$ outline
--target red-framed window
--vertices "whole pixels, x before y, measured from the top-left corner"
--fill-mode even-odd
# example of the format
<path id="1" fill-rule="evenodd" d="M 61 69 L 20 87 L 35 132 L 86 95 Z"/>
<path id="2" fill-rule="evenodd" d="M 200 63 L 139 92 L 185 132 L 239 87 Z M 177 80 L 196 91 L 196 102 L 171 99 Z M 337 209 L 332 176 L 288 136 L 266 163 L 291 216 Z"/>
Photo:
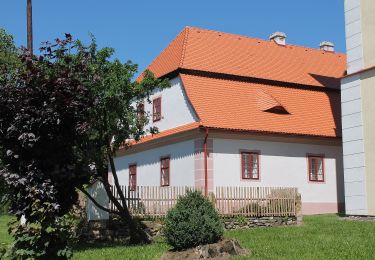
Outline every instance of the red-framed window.
<path id="1" fill-rule="evenodd" d="M 137 182 L 137 177 L 136 164 L 132 164 L 134 165 L 129 165 L 129 187 L 130 191 L 132 191 L 136 190 Z"/>
<path id="2" fill-rule="evenodd" d="M 308 167 L 309 181 L 320 182 L 324 182 L 324 156 L 308 155 Z"/>
<path id="3" fill-rule="evenodd" d="M 255 152 L 242 152 L 241 155 L 242 175 L 242 179 L 251 179 L 258 180 L 260 176 L 259 167 L 259 153 Z"/>
<path id="4" fill-rule="evenodd" d="M 168 157 L 166 157 L 161 159 L 161 163 L 160 167 L 161 171 L 161 186 L 169 186 L 170 184 L 170 158 Z"/>
<path id="5" fill-rule="evenodd" d="M 161 120 L 161 97 L 160 97 L 153 99 L 153 122 L 155 122 Z"/>
<path id="6" fill-rule="evenodd" d="M 144 117 L 145 116 L 144 103 L 139 103 L 137 106 L 137 114 L 138 120 L 142 120 Z"/>

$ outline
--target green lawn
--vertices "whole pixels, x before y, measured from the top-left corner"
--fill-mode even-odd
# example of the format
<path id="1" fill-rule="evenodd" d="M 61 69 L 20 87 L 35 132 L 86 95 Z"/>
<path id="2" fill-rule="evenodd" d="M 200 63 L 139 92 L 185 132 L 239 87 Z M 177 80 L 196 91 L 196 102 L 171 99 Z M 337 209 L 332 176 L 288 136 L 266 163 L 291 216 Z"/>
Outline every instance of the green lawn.
<path id="1" fill-rule="evenodd" d="M 75 251 L 73 259 L 81 260 L 104 259 L 108 260 L 117 259 L 157 259 L 165 252 L 170 248 L 166 243 L 159 241 L 161 242 L 156 242 L 150 245 L 144 246 L 123 246 L 119 245 L 111 246 L 102 246 L 98 248 L 91 248 L 79 249 Z"/>
<path id="2" fill-rule="evenodd" d="M 226 233 L 226 236 L 238 239 L 242 246 L 249 248 L 253 251 L 253 255 L 252 259 L 375 259 L 375 222 L 364 222 L 344 220 L 334 215 L 322 215 L 318 216 L 308 216 L 304 217 L 304 225 L 300 227 L 286 227 L 231 231 Z"/>
<path id="3" fill-rule="evenodd" d="M 12 219 L 12 217 L 5 215 L 0 215 L 0 244 L 4 243 L 8 244 L 11 243 L 12 239 L 11 238 L 8 234 L 8 228 L 7 223 L 11 221 Z"/>
<path id="4" fill-rule="evenodd" d="M 318 216 L 310 216 L 304 217 L 304 225 L 299 227 L 262 228 L 245 230 L 229 231 L 224 236 L 238 239 L 243 246 L 251 249 L 253 253 L 252 257 L 238 259 L 351 259 L 375 259 L 375 222 L 348 221 L 334 215 L 322 215 Z M 75 254 L 73 259 L 156 259 L 166 251 L 169 247 L 163 242 L 158 242 L 151 245 L 130 247 L 118 245 L 104 245 L 93 248 L 86 247 L 86 248 L 81 247 L 75 250 Z M 2 216 L 0 218 L 0 242 L 10 243 L 10 239 L 6 233 L 6 222 L 11 218 Z"/>

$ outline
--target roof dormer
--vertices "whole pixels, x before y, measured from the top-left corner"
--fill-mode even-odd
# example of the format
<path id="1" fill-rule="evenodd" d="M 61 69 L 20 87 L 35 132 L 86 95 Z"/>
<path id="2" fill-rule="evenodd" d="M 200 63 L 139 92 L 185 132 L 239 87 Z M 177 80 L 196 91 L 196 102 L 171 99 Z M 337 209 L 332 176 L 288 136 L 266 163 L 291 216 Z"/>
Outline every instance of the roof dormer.
<path id="1" fill-rule="evenodd" d="M 256 94 L 256 100 L 258 108 L 263 111 L 266 112 L 278 114 L 290 114 L 283 105 L 279 102 L 271 95 L 261 90 L 258 90 Z"/>

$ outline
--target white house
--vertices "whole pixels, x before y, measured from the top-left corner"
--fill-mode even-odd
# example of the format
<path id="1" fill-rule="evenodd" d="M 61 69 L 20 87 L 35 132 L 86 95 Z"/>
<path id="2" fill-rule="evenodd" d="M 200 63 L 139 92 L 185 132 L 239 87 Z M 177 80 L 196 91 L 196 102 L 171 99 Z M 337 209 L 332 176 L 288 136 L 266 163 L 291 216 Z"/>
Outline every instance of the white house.
<path id="1" fill-rule="evenodd" d="M 274 33 L 269 41 L 191 27 L 186 27 L 152 63 L 148 68 L 158 77 L 167 77 L 171 83 L 171 88 L 156 92 L 151 96 L 152 104 L 144 102 L 144 110 L 153 114 L 150 125 L 158 127 L 159 133 L 152 136 L 147 136 L 129 149 L 119 151 L 114 161 L 121 185 L 138 186 L 199 186 L 212 193 L 219 186 L 297 187 L 302 196 L 303 214 L 330 213 L 338 212 L 344 207 L 343 172 L 341 134 L 340 80 L 346 69 L 346 55 L 335 53 L 331 45 L 324 43 L 317 49 L 286 44 L 284 33 Z"/>

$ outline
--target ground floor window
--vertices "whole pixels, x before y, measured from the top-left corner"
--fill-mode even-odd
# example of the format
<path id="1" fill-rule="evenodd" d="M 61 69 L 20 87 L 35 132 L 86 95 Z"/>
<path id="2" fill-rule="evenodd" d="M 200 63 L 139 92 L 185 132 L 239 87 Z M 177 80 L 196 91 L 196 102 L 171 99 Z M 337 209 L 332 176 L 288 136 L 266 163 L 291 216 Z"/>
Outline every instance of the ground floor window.
<path id="1" fill-rule="evenodd" d="M 242 152 L 241 154 L 242 174 L 242 179 L 253 179 L 258 180 L 259 178 L 259 153 L 255 152 Z"/>
<path id="2" fill-rule="evenodd" d="M 129 166 L 129 189 L 132 191 L 136 190 L 137 183 L 136 172 L 136 164 L 134 164 Z"/>
<path id="3" fill-rule="evenodd" d="M 311 181 L 320 182 L 324 182 L 324 157 L 322 156 L 308 155 L 308 160 L 309 176 L 309 180 Z"/>
<path id="4" fill-rule="evenodd" d="M 161 159 L 161 186 L 169 186 L 170 182 L 170 158 L 168 157 L 166 157 Z"/>

